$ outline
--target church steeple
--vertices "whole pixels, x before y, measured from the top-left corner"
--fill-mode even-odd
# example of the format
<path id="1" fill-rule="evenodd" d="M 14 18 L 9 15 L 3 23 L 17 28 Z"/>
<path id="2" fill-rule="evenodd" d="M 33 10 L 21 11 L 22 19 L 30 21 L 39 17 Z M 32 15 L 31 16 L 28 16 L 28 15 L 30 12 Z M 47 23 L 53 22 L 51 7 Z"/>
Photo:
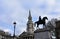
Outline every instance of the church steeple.
<path id="1" fill-rule="evenodd" d="M 29 11 L 29 15 L 28 20 L 32 20 L 32 18 L 30 10 Z"/>
<path id="2" fill-rule="evenodd" d="M 29 9 L 29 13 L 27 25 L 27 33 L 32 34 L 33 34 L 34 30 L 34 28 L 32 18 L 30 10 Z"/>

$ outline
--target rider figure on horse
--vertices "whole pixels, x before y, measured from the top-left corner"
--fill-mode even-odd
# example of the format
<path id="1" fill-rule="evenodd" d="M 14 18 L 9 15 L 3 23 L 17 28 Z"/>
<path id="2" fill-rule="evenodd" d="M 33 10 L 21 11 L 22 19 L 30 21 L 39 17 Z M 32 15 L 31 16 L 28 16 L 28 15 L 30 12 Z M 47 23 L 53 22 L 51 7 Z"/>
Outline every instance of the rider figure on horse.
<path id="1" fill-rule="evenodd" d="M 43 18 L 42 20 L 40 15 L 39 17 L 39 20 L 35 22 L 35 26 L 36 25 L 36 23 L 38 28 L 40 24 L 43 24 L 44 27 L 46 27 L 45 23 L 47 22 L 44 20 L 48 19 L 47 20 L 49 19 L 47 17 L 43 17 Z"/>
<path id="2" fill-rule="evenodd" d="M 39 21 L 41 21 L 41 16 L 39 16 Z"/>

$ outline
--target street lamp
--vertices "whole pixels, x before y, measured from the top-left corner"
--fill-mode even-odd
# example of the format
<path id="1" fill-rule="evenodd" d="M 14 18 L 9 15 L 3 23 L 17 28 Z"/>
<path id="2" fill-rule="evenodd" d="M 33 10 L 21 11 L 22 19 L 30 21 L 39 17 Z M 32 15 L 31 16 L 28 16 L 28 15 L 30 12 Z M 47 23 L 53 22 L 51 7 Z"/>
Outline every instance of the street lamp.
<path id="1" fill-rule="evenodd" d="M 13 39 L 14 39 L 15 35 L 15 34 L 16 22 L 13 22 L 14 26 L 14 30 Z"/>

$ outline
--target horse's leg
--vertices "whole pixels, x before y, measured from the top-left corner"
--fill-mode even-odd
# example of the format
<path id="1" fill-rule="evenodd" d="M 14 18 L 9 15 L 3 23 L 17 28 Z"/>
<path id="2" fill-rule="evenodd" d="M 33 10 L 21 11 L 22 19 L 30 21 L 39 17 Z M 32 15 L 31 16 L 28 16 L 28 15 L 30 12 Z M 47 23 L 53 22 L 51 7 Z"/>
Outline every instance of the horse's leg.
<path id="1" fill-rule="evenodd" d="M 37 23 L 37 28 L 35 29 L 39 29 L 39 25 Z"/>
<path id="2" fill-rule="evenodd" d="M 43 24 L 43 28 L 45 28 L 45 24 Z"/>
<path id="3" fill-rule="evenodd" d="M 46 24 L 43 24 L 43 28 L 47 28 Z"/>
<path id="4" fill-rule="evenodd" d="M 38 28 L 38 23 L 37 26 Z"/>

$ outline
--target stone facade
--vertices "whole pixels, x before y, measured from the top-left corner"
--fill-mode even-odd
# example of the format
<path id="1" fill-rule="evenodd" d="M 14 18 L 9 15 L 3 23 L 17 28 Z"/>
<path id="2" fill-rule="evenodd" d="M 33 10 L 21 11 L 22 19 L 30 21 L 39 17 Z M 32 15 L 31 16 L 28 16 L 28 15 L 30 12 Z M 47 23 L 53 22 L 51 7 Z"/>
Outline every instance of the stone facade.
<path id="1" fill-rule="evenodd" d="M 60 20 L 58 21 L 56 21 L 56 26 L 55 31 L 56 35 L 56 39 L 60 39 Z"/>
<path id="2" fill-rule="evenodd" d="M 34 38 L 33 34 L 28 34 L 27 32 L 23 32 L 19 37 L 19 39 L 34 39 Z"/>
<path id="3" fill-rule="evenodd" d="M 50 39 L 51 38 L 50 35 L 50 30 L 44 29 L 37 29 L 34 33 L 34 39 Z"/>

